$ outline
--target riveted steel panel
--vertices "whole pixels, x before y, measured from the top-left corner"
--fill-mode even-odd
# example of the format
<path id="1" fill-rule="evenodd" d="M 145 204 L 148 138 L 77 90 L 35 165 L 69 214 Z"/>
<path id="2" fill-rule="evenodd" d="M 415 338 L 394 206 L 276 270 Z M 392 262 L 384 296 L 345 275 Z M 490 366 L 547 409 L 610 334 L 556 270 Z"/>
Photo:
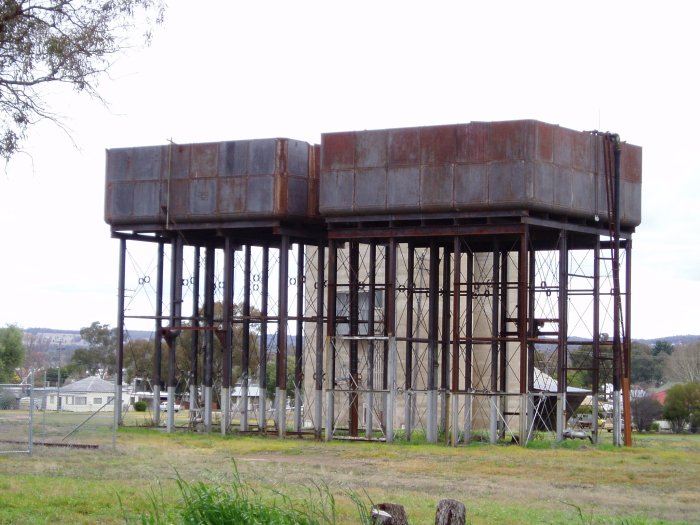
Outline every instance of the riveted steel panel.
<path id="1" fill-rule="evenodd" d="M 307 178 L 309 171 L 309 159 L 310 149 L 308 144 L 304 142 L 293 140 L 289 140 L 287 143 L 287 173 L 291 176 Z"/>
<path id="2" fill-rule="evenodd" d="M 488 206 L 488 189 L 487 164 L 458 164 L 454 166 L 455 210 L 472 209 L 483 209 Z"/>
<path id="3" fill-rule="evenodd" d="M 217 207 L 219 213 L 225 216 L 234 216 L 243 214 L 245 210 L 247 179 L 243 177 L 229 177 L 219 180 L 218 184 Z"/>
<path id="4" fill-rule="evenodd" d="M 388 165 L 391 167 L 415 165 L 420 163 L 420 132 L 419 128 L 408 128 L 404 129 L 390 130 L 388 134 Z"/>
<path id="5" fill-rule="evenodd" d="M 323 207 L 329 212 L 337 211 L 343 213 L 352 213 L 354 194 L 354 183 L 355 173 L 351 170 L 345 170 L 341 171 L 331 171 L 325 174 L 321 181 L 320 190 L 320 203 L 323 203 Z M 324 213 L 322 208 L 321 213 Z"/>
<path id="6" fill-rule="evenodd" d="M 457 143 L 456 140 L 456 126 L 437 126 L 422 128 L 420 130 L 421 165 L 434 166 L 439 166 L 450 165 L 455 161 Z"/>
<path id="7" fill-rule="evenodd" d="M 444 209 L 446 205 L 451 206 L 454 194 L 453 166 L 450 164 L 443 164 L 436 166 L 421 166 L 421 191 L 420 196 L 421 204 L 421 208 L 427 210 L 439 210 Z"/>
<path id="8" fill-rule="evenodd" d="M 197 179 L 193 181 L 190 186 L 190 213 L 193 215 L 202 215 L 210 217 L 216 216 L 217 198 L 217 179 L 213 178 Z"/>
<path id="9" fill-rule="evenodd" d="M 324 135 L 321 153 L 321 161 L 322 169 L 332 171 L 355 168 L 355 132 L 344 132 L 342 133 L 333 133 Z"/>
<path id="10" fill-rule="evenodd" d="M 420 171 L 419 167 L 399 167 L 397 168 L 389 168 L 387 176 L 387 208 L 391 210 L 415 210 L 420 208 Z"/>
<path id="11" fill-rule="evenodd" d="M 386 210 L 387 174 L 385 168 L 369 168 L 359 169 L 355 172 L 354 209 L 360 213 L 382 211 Z"/>
<path id="12" fill-rule="evenodd" d="M 256 140 L 250 142 L 250 175 L 272 175 L 276 173 L 277 141 L 271 139 L 266 140 Z"/>
<path id="13" fill-rule="evenodd" d="M 387 166 L 387 130 L 379 130 L 375 131 L 368 131 L 356 134 L 356 164 L 358 168 L 375 168 Z"/>
<path id="14" fill-rule="evenodd" d="M 241 176 L 249 174 L 249 157 L 250 141 L 242 140 L 243 141 L 228 142 L 223 144 L 223 148 L 225 152 L 224 162 L 222 162 L 223 169 L 221 173 L 222 176 Z"/>
<path id="15" fill-rule="evenodd" d="M 500 210 L 549 212 L 592 219 L 605 208 L 603 134 L 576 131 L 532 120 L 499 122 L 476 122 L 443 126 L 335 133 L 322 135 L 322 150 L 320 212 L 330 216 L 368 213 L 388 215 Z M 641 148 L 622 143 L 622 179 L 641 186 Z M 636 226 L 640 221 L 641 193 L 626 189 L 622 193 L 622 224 Z M 368 179 L 366 169 L 384 167 L 386 154 L 387 190 L 385 197 L 375 179 Z M 354 193 L 350 194 L 348 177 L 352 179 Z M 382 210 L 377 209 L 384 197 L 386 204 Z M 341 184 L 339 167 L 343 167 Z"/>
<path id="16" fill-rule="evenodd" d="M 169 221 L 169 226 L 196 223 L 213 224 L 240 220 L 293 218 L 297 220 L 318 216 L 318 164 L 314 148 L 307 143 L 288 139 L 256 139 L 250 140 L 195 144 L 169 144 L 160 146 L 107 150 L 105 220 L 112 226 L 145 224 L 149 226 L 162 225 Z"/>
<path id="17" fill-rule="evenodd" d="M 191 148 L 191 154 L 190 177 L 195 179 L 216 177 L 218 173 L 218 160 L 219 144 L 213 143 L 207 144 L 194 144 Z"/>

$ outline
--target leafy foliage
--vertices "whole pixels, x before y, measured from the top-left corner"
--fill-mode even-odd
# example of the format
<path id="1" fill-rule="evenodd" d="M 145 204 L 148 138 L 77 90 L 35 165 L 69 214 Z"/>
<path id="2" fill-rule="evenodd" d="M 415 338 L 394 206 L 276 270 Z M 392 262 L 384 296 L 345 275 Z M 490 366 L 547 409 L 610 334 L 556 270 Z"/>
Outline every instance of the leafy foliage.
<path id="1" fill-rule="evenodd" d="M 266 525 L 270 524 L 283 525 L 328 525 L 338 523 L 338 518 L 334 496 L 326 485 L 316 485 L 308 490 L 308 499 L 294 500 L 279 491 L 270 491 L 260 492 L 242 480 L 234 464 L 233 481 L 229 484 L 213 484 L 202 482 L 189 483 L 178 476 L 178 485 L 183 502 L 177 509 L 168 508 L 157 495 L 152 497 L 153 512 L 141 516 L 141 524 L 181 523 L 186 524 L 197 524 Z M 367 504 L 357 494 L 349 493 L 350 497 L 357 509 L 360 524 L 367 525 L 372 523 L 371 514 Z"/>
<path id="2" fill-rule="evenodd" d="M 9 325 L 4 328 L 0 328 L 0 383 L 6 383 L 11 381 L 15 376 L 14 369 L 22 365 L 25 357 L 25 349 L 22 340 L 22 332 L 17 326 Z"/>
<path id="3" fill-rule="evenodd" d="M 79 348 L 74 351 L 71 360 L 71 368 L 79 374 L 86 372 L 90 374 L 96 374 L 101 371 L 107 374 L 114 372 L 114 368 L 116 361 L 116 330 L 111 328 L 108 324 L 102 324 L 96 321 L 88 327 L 84 327 L 80 331 L 81 338 L 88 343 L 88 348 Z"/>
<path id="4" fill-rule="evenodd" d="M 641 397 L 633 400 L 631 404 L 633 420 L 639 430 L 647 431 L 651 429 L 654 420 L 659 419 L 663 412 L 663 406 L 658 400 L 647 397 Z"/>
<path id="5" fill-rule="evenodd" d="M 98 98 L 97 85 L 99 74 L 107 70 L 113 57 L 127 45 L 127 34 L 137 26 L 137 13 L 146 13 L 148 27 L 152 16 L 155 23 L 162 20 L 164 6 L 161 0 L 4 0 L 0 6 L 0 156 L 9 159 L 19 148 L 29 126 L 38 120 L 47 119 L 58 122 L 57 115 L 50 110 L 42 96 L 41 87 L 48 84 L 63 84 Z M 146 40 L 150 39 L 150 32 L 146 32 Z"/>
<path id="6" fill-rule="evenodd" d="M 668 420 L 674 433 L 680 433 L 685 427 L 689 422 L 693 427 L 697 427 L 700 420 L 700 383 L 686 383 L 673 386 L 668 390 L 663 411 L 664 418 Z"/>

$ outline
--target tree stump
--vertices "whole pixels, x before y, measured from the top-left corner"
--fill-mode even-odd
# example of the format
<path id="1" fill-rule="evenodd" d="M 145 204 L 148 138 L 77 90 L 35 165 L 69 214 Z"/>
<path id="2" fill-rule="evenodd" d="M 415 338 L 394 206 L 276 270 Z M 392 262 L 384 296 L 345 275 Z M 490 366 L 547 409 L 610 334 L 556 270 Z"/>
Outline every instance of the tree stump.
<path id="1" fill-rule="evenodd" d="M 458 501 L 450 499 L 443 499 L 438 503 L 435 521 L 435 525 L 466 525 L 466 509 L 464 504 Z"/>
<path id="2" fill-rule="evenodd" d="M 371 514 L 373 523 L 376 525 L 408 525 L 404 507 L 400 505 L 389 503 L 380 503 L 373 506 Z"/>

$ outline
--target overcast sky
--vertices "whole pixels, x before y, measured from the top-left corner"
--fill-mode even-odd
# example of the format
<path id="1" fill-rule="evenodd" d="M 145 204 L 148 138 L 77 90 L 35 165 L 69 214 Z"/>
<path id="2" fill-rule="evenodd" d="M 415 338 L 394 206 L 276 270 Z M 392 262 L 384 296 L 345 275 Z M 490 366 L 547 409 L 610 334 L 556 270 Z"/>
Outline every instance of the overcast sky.
<path id="1" fill-rule="evenodd" d="M 700 289 L 698 190 L 700 186 L 699 126 L 700 122 L 697 11 L 693 2 L 438 2 L 265 2 L 192 1 L 170 0 L 164 25 L 157 29 L 151 47 L 135 48 L 121 57 L 99 87 L 110 106 L 54 88 L 46 95 L 71 129 L 72 139 L 50 122 L 33 126 L 23 154 L 17 155 L 0 175 L 0 226 L 2 233 L 0 324 L 76 329 L 96 321 L 115 325 L 118 245 L 104 222 L 104 149 L 113 147 L 163 144 L 170 138 L 179 143 L 273 137 L 287 137 L 318 143 L 322 132 L 531 118 L 573 129 L 615 131 L 623 140 L 643 147 L 643 221 L 634 236 L 632 337 L 645 338 L 700 332 L 697 306 Z"/>

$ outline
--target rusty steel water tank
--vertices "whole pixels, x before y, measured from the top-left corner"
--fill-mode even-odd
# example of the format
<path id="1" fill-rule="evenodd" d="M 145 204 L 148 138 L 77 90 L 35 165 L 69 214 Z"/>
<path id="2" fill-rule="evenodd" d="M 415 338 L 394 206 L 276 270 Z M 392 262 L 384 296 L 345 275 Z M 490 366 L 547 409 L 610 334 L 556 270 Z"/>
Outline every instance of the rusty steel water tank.
<path id="1" fill-rule="evenodd" d="M 301 220 L 318 217 L 318 191 L 317 148 L 305 142 L 282 138 L 191 144 L 171 144 L 158 146 L 108 149 L 106 153 L 105 221 L 114 228 L 128 226 L 156 230 L 167 225 L 196 227 L 205 223 L 210 227 L 237 221 L 280 220 Z"/>
<path id="2" fill-rule="evenodd" d="M 496 122 L 474 122 L 466 124 L 332 133 L 323 134 L 321 146 L 320 213 L 326 217 L 400 216 L 501 210 L 553 214 L 558 217 L 605 218 L 607 213 L 602 134 L 575 131 L 558 126 L 531 120 Z M 641 148 L 623 143 L 621 155 L 621 222 L 623 226 L 638 226 L 641 220 Z"/>

